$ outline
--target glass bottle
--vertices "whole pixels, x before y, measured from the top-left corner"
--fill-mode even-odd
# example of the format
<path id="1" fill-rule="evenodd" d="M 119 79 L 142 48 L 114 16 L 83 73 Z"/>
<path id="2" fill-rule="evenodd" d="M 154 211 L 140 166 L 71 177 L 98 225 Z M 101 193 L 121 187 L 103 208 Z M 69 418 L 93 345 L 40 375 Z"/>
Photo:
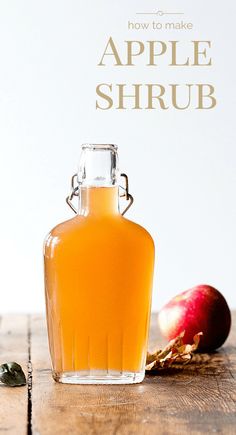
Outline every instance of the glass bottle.
<path id="1" fill-rule="evenodd" d="M 78 187 L 73 187 L 72 194 L 67 200 L 74 210 L 71 199 L 75 194 L 79 199 L 79 207 L 77 215 L 71 219 L 56 226 L 47 236 L 44 246 L 45 272 L 45 287 L 49 344 L 52 363 L 52 373 L 54 380 L 64 383 L 83 384 L 124 384 L 140 382 L 144 379 L 151 301 L 154 259 L 154 243 L 149 233 L 141 226 L 124 218 L 119 209 L 119 196 L 124 190 L 119 187 L 118 182 L 119 178 L 117 149 L 115 145 L 86 144 L 82 146 L 78 175 Z M 128 191 L 128 181 L 124 194 L 128 200 L 132 198 Z"/>

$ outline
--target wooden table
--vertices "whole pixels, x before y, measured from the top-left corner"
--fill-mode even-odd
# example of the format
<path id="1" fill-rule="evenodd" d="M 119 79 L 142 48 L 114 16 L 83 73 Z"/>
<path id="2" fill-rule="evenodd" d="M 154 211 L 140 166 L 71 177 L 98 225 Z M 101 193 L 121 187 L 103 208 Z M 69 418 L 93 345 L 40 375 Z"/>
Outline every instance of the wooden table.
<path id="1" fill-rule="evenodd" d="M 17 435 L 25 434 L 44 435 L 99 434 L 103 435 L 144 434 L 190 434 L 209 433 L 236 434 L 236 313 L 234 313 L 234 321 L 230 336 L 223 348 L 212 354 L 196 354 L 191 363 L 183 368 L 165 370 L 155 376 L 147 375 L 143 384 L 114 386 L 86 386 L 57 384 L 52 379 L 50 373 L 50 364 L 46 334 L 45 319 L 39 315 L 30 316 L 22 315 L 2 316 L 0 331 L 0 347 L 1 363 L 14 360 L 21 364 L 28 376 L 28 386 L 15 388 L 0 385 L 0 434 Z M 156 314 L 152 319 L 150 347 L 155 342 L 162 343 L 158 331 Z"/>

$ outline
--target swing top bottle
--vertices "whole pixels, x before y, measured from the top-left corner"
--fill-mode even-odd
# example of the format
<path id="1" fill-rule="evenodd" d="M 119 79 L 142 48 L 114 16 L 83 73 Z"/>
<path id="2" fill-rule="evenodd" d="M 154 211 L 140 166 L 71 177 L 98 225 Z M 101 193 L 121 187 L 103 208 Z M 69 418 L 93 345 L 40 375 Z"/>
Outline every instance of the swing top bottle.
<path id="1" fill-rule="evenodd" d="M 152 238 L 143 227 L 126 219 L 120 212 L 119 198 L 121 194 L 132 204 L 132 197 L 128 190 L 128 180 L 125 175 L 126 187 L 121 190 L 118 184 L 119 177 L 117 147 L 109 144 L 87 144 L 82 146 L 78 175 L 78 186 L 73 185 L 72 191 L 66 202 L 75 210 L 72 200 L 74 196 L 78 198 L 79 206 L 75 217 L 56 226 L 47 236 L 44 246 L 45 272 L 45 288 L 49 342 L 52 364 L 52 373 L 55 380 L 64 383 L 106 384 L 115 383 L 134 383 L 141 382 L 144 376 L 150 313 L 154 259 L 154 246 Z"/>

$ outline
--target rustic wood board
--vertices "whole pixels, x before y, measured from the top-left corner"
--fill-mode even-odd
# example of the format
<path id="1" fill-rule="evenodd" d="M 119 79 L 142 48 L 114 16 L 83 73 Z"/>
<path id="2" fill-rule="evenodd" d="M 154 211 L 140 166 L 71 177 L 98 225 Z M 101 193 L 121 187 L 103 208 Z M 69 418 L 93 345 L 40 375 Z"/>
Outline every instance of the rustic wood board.
<path id="1" fill-rule="evenodd" d="M 138 434 L 142 435 L 163 434 L 185 434 L 220 433 L 230 435 L 236 433 L 236 312 L 234 318 L 231 334 L 224 347 L 212 354 L 197 354 L 191 363 L 183 368 L 162 371 L 156 376 L 147 375 L 143 384 L 114 386 L 81 386 L 57 384 L 51 379 L 45 320 L 41 315 L 30 316 L 28 324 L 26 316 L 3 318 L 3 325 L 6 320 L 8 326 L 1 329 L 1 359 L 15 359 L 27 369 L 27 359 L 29 359 L 29 369 L 32 361 L 32 390 L 26 388 L 10 389 L 3 386 L 0 390 L 2 400 L 0 410 L 0 433 L 17 435 L 23 433 L 38 435 L 57 434 L 115 434 L 119 435 Z M 157 326 L 156 315 L 153 315 L 150 339 L 150 346 L 161 342 Z M 7 338 L 7 331 L 11 331 L 11 342 Z M 8 403 L 12 405 L 8 413 Z"/>
<path id="2" fill-rule="evenodd" d="M 22 367 L 26 375 L 28 371 L 29 349 L 29 320 L 28 316 L 22 315 L 6 315 L 1 317 L 0 322 L 0 361 L 3 363 L 16 360 Z M 28 391 L 27 386 L 21 387 L 9 388 L 0 383 L 0 433 L 14 434 L 21 435 L 25 435 L 28 425 Z"/>

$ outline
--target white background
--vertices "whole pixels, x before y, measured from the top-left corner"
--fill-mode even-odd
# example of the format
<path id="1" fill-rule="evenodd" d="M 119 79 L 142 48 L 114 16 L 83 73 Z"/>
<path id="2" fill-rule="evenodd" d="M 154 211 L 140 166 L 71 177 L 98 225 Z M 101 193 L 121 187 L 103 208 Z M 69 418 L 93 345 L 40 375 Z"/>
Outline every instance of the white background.
<path id="1" fill-rule="evenodd" d="M 129 217 L 146 227 L 152 234 L 156 243 L 157 259 L 153 298 L 153 310 L 157 309 L 173 295 L 196 284 L 208 283 L 217 287 L 225 296 L 231 307 L 236 307 L 236 276 L 235 271 L 236 249 L 236 210 L 235 91 L 234 34 L 236 9 L 232 0 L 219 4 L 212 2 L 166 1 L 158 4 L 153 1 L 121 1 L 33 0 L 0 0 L 0 198 L 1 202 L 0 237 L 0 311 L 39 311 L 44 309 L 42 250 L 44 236 L 56 224 L 73 216 L 64 201 L 69 189 L 70 176 L 76 171 L 81 142 L 114 143 L 119 144 L 121 169 L 129 174 L 131 190 L 136 200 Z M 95 87 L 100 82 L 117 83 L 211 83 L 215 86 L 218 103 L 214 110 L 186 110 L 95 111 Z M 141 59 L 137 68 L 97 67 L 109 36 L 112 36 L 124 53 L 123 41 L 127 39 L 154 40 L 181 40 L 182 54 L 192 55 L 189 42 L 194 39 L 212 40 L 212 68 L 170 68 L 166 56 L 159 67 L 147 68 Z M 144 17 L 137 16 L 136 12 L 153 11 L 158 9 L 184 12 L 184 19 L 194 23 L 193 31 L 127 31 L 127 21 L 150 21 Z"/>

